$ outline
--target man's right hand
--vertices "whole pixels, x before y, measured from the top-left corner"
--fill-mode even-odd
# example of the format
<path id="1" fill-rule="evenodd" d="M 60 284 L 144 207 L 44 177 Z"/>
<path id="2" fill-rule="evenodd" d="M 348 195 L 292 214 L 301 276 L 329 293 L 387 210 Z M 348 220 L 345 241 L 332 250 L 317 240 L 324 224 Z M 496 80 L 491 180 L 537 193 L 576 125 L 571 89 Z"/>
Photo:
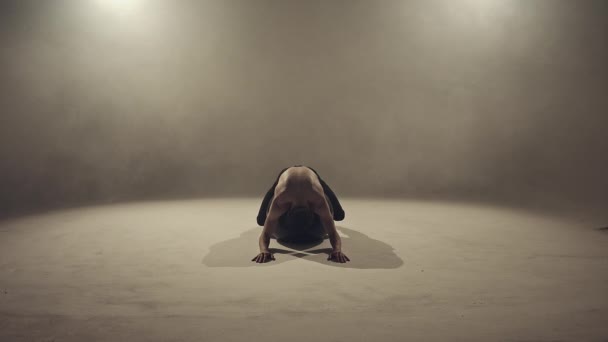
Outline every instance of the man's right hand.
<path id="1" fill-rule="evenodd" d="M 265 263 L 275 259 L 272 253 L 268 252 L 261 252 L 255 257 L 250 261 L 254 261 L 257 263 Z"/>

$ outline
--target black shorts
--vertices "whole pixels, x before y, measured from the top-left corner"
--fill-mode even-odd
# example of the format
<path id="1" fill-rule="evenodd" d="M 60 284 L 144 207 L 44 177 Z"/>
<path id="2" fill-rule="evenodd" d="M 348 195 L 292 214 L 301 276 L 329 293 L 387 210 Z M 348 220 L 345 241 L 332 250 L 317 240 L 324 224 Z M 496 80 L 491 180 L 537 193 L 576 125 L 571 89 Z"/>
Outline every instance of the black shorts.
<path id="1" fill-rule="evenodd" d="M 313 222 L 310 227 L 300 228 L 290 227 L 287 223 L 287 218 L 286 220 L 287 213 L 286 213 L 279 217 L 279 224 L 273 236 L 277 240 L 289 242 L 309 242 L 321 240 L 328 236 L 321 222 L 319 215 L 315 214 Z"/>
<path id="2" fill-rule="evenodd" d="M 287 211 L 279 217 L 279 224 L 277 229 L 273 236 L 275 239 L 289 242 L 308 242 L 321 240 L 327 237 L 327 233 L 322 224 L 318 214 L 314 214 L 313 222 L 309 228 L 301 229 L 294 227 L 290 227 L 287 223 Z M 328 199 L 328 203 L 331 214 L 333 215 L 333 208 L 330 201 Z"/>

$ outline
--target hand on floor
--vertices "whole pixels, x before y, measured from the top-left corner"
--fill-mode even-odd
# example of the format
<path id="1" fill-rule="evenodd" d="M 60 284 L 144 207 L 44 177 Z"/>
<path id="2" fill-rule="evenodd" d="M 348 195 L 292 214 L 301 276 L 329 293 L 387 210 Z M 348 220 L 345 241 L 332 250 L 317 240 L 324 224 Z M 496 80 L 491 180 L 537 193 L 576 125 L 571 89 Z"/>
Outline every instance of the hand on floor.
<path id="1" fill-rule="evenodd" d="M 268 252 L 264 252 L 260 253 L 250 261 L 254 261 L 257 263 L 265 263 L 275 259 L 272 253 Z"/>
<path id="2" fill-rule="evenodd" d="M 340 251 L 333 251 L 335 252 L 331 252 L 327 260 L 330 260 L 335 262 L 344 263 L 351 260 L 348 257 Z"/>

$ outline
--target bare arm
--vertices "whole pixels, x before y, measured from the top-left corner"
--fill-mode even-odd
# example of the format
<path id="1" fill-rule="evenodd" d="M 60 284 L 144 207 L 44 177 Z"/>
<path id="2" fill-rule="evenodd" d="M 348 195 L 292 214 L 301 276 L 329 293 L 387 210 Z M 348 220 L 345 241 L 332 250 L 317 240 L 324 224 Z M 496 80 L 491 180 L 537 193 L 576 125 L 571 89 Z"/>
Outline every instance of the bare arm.
<path id="1" fill-rule="evenodd" d="M 259 238 L 259 243 L 260 253 L 265 253 L 270 251 L 268 249 L 272 233 L 275 232 L 278 222 L 278 218 L 273 218 L 269 216 L 265 221 L 263 230 Z"/>
<path id="2" fill-rule="evenodd" d="M 270 206 L 270 210 L 268 214 L 264 223 L 264 227 L 261 234 L 259 238 L 259 245 L 260 253 L 255 257 L 251 260 L 259 263 L 263 263 L 275 260 L 273 255 L 270 253 L 269 248 L 270 239 L 272 235 L 277 229 L 279 217 L 286 211 L 283 207 L 279 206 L 275 196 Z"/>
<path id="3" fill-rule="evenodd" d="M 333 252 L 341 251 L 341 239 L 337 231 L 332 217 L 321 216 L 321 220 L 322 224 L 326 231 L 329 237 Z"/>
<path id="4" fill-rule="evenodd" d="M 327 233 L 332 247 L 332 251 L 327 259 L 337 262 L 344 263 L 350 260 L 346 255 L 342 253 L 341 246 L 341 239 L 337 231 L 334 223 L 333 216 L 329 210 L 329 206 L 324 195 L 322 202 L 320 202 L 315 211 L 319 216 L 322 224 L 325 229 Z"/>

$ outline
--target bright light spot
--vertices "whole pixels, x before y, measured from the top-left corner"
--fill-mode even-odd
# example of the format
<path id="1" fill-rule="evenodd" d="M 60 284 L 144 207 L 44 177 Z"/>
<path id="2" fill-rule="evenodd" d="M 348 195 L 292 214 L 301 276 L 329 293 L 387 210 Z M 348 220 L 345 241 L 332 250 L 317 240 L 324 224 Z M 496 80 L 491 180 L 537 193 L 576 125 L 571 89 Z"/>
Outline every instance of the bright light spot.
<path id="1" fill-rule="evenodd" d="M 126 14 L 132 12 L 142 5 L 143 0 L 96 0 L 99 5 L 118 12 Z"/>
<path id="2" fill-rule="evenodd" d="M 476 10 L 481 13 L 490 14 L 498 12 L 502 12 L 508 9 L 513 4 L 506 0 L 466 0 L 461 3 L 468 4 L 472 8 Z"/>

